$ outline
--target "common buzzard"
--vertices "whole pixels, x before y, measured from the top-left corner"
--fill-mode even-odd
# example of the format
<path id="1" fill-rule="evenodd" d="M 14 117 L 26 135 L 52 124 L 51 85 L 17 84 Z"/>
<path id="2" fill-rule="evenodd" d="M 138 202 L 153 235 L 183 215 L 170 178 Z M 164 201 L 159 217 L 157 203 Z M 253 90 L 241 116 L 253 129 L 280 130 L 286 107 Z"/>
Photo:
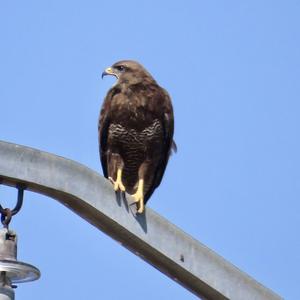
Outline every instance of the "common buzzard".
<path id="1" fill-rule="evenodd" d="M 101 110 L 98 124 L 99 136 L 99 145 L 101 160 L 104 176 L 112 182 L 115 191 L 127 192 L 132 195 L 136 203 L 138 213 L 143 213 L 144 205 L 161 182 L 172 148 L 175 150 L 176 146 L 173 140 L 174 123 L 173 110 L 170 97 L 166 91 L 158 85 L 148 71 L 139 63 L 131 60 L 124 60 L 116 63 L 102 72 L 102 78 L 106 75 L 114 75 L 117 79 L 116 84 L 108 91 Z"/>

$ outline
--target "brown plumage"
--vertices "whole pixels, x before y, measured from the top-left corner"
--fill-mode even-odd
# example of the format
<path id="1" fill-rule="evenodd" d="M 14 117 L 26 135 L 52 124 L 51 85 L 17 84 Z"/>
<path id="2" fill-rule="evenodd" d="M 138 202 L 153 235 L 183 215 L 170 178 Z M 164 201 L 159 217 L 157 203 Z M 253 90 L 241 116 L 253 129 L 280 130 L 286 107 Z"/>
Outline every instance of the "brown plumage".
<path id="1" fill-rule="evenodd" d="M 117 77 L 117 82 L 108 92 L 101 109 L 98 128 L 99 132 L 99 145 L 101 160 L 104 176 L 110 179 L 116 191 L 126 191 L 134 197 L 139 213 L 143 213 L 144 205 L 161 182 L 170 155 L 171 149 L 176 147 L 173 141 L 174 122 L 172 105 L 168 93 L 158 85 L 151 75 L 138 62 L 126 60 L 118 62 L 105 70 L 102 75 L 112 75 Z"/>

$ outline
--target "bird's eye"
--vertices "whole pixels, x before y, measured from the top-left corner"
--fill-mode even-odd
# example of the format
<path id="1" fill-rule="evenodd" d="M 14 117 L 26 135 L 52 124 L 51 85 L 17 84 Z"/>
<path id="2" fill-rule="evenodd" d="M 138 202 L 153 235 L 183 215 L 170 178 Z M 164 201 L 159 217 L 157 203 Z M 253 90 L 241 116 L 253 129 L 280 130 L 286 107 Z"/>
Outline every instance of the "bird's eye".
<path id="1" fill-rule="evenodd" d="M 122 72 L 125 71 L 125 67 L 121 65 L 120 66 L 116 66 L 116 68 L 117 70 Z"/>

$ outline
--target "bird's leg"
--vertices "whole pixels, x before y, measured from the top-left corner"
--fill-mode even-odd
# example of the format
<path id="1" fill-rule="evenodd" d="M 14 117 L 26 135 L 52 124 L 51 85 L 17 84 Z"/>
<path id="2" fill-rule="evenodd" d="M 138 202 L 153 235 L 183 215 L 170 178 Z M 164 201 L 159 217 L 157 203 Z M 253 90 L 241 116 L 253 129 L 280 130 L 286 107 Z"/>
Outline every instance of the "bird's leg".
<path id="1" fill-rule="evenodd" d="M 138 184 L 136 192 L 131 196 L 134 198 L 135 202 L 137 205 L 137 213 L 143 213 L 144 209 L 144 178 L 147 168 L 149 164 L 148 161 L 144 161 L 146 162 L 143 162 L 139 169 L 138 176 L 139 177 Z"/>
<path id="2" fill-rule="evenodd" d="M 144 209 L 144 179 L 139 179 L 138 183 L 138 187 L 136 193 L 132 195 L 136 204 L 137 204 L 137 212 L 139 213 L 143 213 Z"/>
<path id="3" fill-rule="evenodd" d="M 114 181 L 112 177 L 107 178 L 112 182 L 112 183 L 115 191 L 122 190 L 120 191 L 125 192 L 125 187 L 122 182 L 122 168 L 118 168 L 117 171 L 117 177 L 115 181 Z"/>
<path id="4" fill-rule="evenodd" d="M 121 190 L 119 191 L 125 192 L 125 187 L 122 181 L 122 172 L 124 165 L 123 161 L 120 155 L 115 153 L 111 153 L 109 157 L 109 161 L 108 165 L 110 166 L 109 169 L 109 175 L 108 179 L 112 182 L 114 190 L 116 191 Z M 113 178 L 114 176 L 116 179 L 115 181 Z"/>

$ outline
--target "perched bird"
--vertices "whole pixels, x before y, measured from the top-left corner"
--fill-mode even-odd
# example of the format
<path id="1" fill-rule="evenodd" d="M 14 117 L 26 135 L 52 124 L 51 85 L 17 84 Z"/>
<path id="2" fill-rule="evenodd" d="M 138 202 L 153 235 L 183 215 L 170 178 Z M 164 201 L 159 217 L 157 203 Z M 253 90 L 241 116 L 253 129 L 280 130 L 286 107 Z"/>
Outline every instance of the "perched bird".
<path id="1" fill-rule="evenodd" d="M 166 91 L 158 85 L 148 71 L 140 63 L 125 59 L 114 64 L 102 73 L 102 78 L 106 75 L 114 75 L 117 79 L 117 83 L 107 92 L 100 114 L 98 126 L 100 155 L 104 176 L 112 182 L 115 191 L 127 192 L 132 195 L 136 203 L 138 213 L 144 212 L 144 206 L 156 188 L 160 185 L 172 148 L 176 151 L 176 146 L 173 140 L 174 123 L 173 110 L 170 97 Z"/>

